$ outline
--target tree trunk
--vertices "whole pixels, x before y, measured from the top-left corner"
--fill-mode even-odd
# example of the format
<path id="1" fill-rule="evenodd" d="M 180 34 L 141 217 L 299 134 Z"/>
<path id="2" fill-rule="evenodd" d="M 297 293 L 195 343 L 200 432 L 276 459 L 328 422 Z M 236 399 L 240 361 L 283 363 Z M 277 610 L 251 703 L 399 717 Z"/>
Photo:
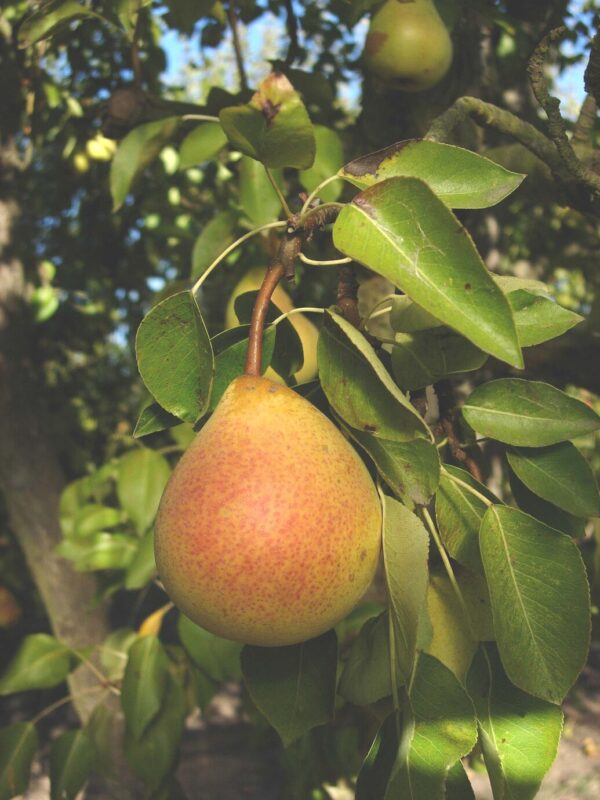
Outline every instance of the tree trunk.
<path id="1" fill-rule="evenodd" d="M 0 199 L 0 490 L 5 500 L 11 527 L 23 551 L 31 573 L 46 608 L 53 632 L 64 643 L 77 649 L 100 643 L 109 632 L 106 616 L 101 606 L 91 607 L 96 586 L 93 575 L 76 573 L 68 562 L 53 552 L 61 537 L 58 508 L 64 478 L 52 445 L 42 407 L 40 367 L 32 357 L 32 324 L 26 301 L 26 277 L 23 263 L 14 253 L 13 231 L 20 211 L 15 197 L 6 197 L 6 187 L 16 187 L 19 178 L 13 148 L 5 145 L 0 151 L 4 190 Z M 101 691 L 90 691 L 92 686 L 98 686 L 98 678 L 84 664 L 71 675 L 70 685 L 78 715 L 84 722 L 102 695 Z"/>

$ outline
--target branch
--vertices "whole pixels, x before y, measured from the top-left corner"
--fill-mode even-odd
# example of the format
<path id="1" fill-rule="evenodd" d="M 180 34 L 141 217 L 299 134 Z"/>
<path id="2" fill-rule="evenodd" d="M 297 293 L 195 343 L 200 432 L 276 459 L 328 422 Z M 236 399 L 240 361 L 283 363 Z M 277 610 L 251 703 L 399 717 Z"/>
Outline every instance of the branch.
<path id="1" fill-rule="evenodd" d="M 554 145 L 547 137 L 531 124 L 517 117 L 513 114 L 494 105 L 474 97 L 461 97 L 434 121 L 424 139 L 440 142 L 447 141 L 451 132 L 462 122 L 470 118 L 479 124 L 510 136 L 518 141 L 548 165 L 551 170 L 563 181 L 570 179 L 571 175 L 566 169 Z"/>
<path id="2" fill-rule="evenodd" d="M 284 64 L 289 67 L 299 58 L 300 50 L 298 35 L 298 21 L 293 9 L 292 0 L 284 0 L 283 4 L 286 11 L 286 24 L 289 41 L 288 50 Z"/>
<path id="3" fill-rule="evenodd" d="M 581 106 L 579 114 L 574 126 L 572 138 L 572 142 L 574 145 L 578 144 L 583 145 L 592 146 L 592 136 L 596 121 L 598 107 L 595 99 L 591 94 L 587 94 Z"/>
<path id="4" fill-rule="evenodd" d="M 566 28 L 562 26 L 553 30 L 539 43 L 530 59 L 528 66 L 528 73 L 533 90 L 537 100 L 546 112 L 548 119 L 548 132 L 566 168 L 572 177 L 595 193 L 600 195 L 600 176 L 583 165 L 575 153 L 567 135 L 566 125 L 560 113 L 560 101 L 549 94 L 544 73 L 545 60 L 550 47 L 564 32 Z"/>
<path id="5" fill-rule="evenodd" d="M 248 91 L 248 85 L 239 35 L 237 15 L 234 0 L 229 0 L 227 8 L 227 12 L 229 24 L 232 34 L 233 43 L 240 83 L 242 91 Z"/>

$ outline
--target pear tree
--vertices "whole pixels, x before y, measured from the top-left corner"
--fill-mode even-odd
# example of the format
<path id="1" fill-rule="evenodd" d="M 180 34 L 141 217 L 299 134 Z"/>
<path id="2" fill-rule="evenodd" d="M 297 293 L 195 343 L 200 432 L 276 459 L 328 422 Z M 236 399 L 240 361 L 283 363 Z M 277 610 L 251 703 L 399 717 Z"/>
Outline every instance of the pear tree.
<path id="1" fill-rule="evenodd" d="M 587 662 L 591 627 L 590 586 L 579 543 L 588 518 L 600 515 L 599 487 L 578 444 L 600 428 L 600 418 L 590 402 L 529 374 L 530 353 L 585 323 L 581 315 L 557 303 L 543 280 L 490 271 L 470 231 L 478 217 L 522 194 L 529 177 L 454 141 L 462 125 L 481 126 L 512 137 L 542 164 L 546 173 L 577 211 L 597 215 L 600 187 L 597 176 L 557 131 L 563 121 L 540 81 L 540 68 L 556 33 L 541 42 L 530 63 L 531 83 L 548 115 L 548 133 L 494 105 L 468 96 L 451 101 L 418 137 L 387 141 L 381 149 L 355 151 L 335 129 L 316 123 L 305 73 L 279 62 L 249 91 L 233 4 L 202 4 L 202 15 L 230 23 L 242 90 L 237 96 L 215 90 L 205 106 L 155 100 L 142 86 L 138 19 L 149 13 L 144 4 L 127 4 L 105 15 L 86 5 L 62 2 L 34 10 L 19 31 L 29 48 L 74 24 L 119 26 L 131 40 L 136 83 L 108 102 L 109 133 L 121 125 L 108 177 L 115 212 L 127 206 L 151 165 L 173 158 L 180 170 L 228 171 L 241 187 L 235 203 L 216 211 L 189 250 L 190 280 L 174 281 L 140 321 L 135 340 L 137 367 L 148 397 L 132 433 L 139 446 L 65 487 L 60 508 L 63 536 L 57 551 L 79 571 L 115 575 L 115 591 L 160 591 L 161 603 L 135 628 L 114 629 L 99 648 L 98 687 L 118 697 L 118 710 L 99 702 L 87 724 L 53 740 L 50 762 L 53 797 L 75 797 L 91 772 L 109 773 L 107 731 L 122 714 L 124 758 L 149 798 L 183 796 L 174 772 L 188 713 L 206 707 L 225 682 L 240 681 L 249 712 L 276 734 L 298 764 L 324 731 L 338 745 L 344 718 L 358 719 L 370 738 L 340 770 L 359 800 L 475 798 L 468 775 L 475 761 L 487 770 L 494 798 L 534 798 L 556 755 L 563 723 L 561 704 Z M 451 79 L 453 48 L 450 30 L 432 0 L 353 2 L 352 19 L 372 13 L 363 64 L 378 79 L 412 95 Z M 0 679 L 0 694 L 57 687 L 76 669 L 90 665 L 90 655 L 48 634 L 29 635 Z M 50 710 L 0 729 L 0 800 L 24 791 L 39 742 L 37 722 Z M 215 330 L 207 310 L 210 285 L 247 251 L 259 274 L 245 284 L 229 281 L 230 324 Z M 284 289 L 302 269 L 303 279 L 329 286 L 319 305 L 293 305 Z M 329 797 L 321 774 L 311 787 L 290 789 L 289 797 Z M 292 46 L 300 48 L 293 8 L 288 26 Z M 503 479 L 490 484 L 492 459 L 502 464 Z M 412 30 L 415 52 L 400 40 Z"/>

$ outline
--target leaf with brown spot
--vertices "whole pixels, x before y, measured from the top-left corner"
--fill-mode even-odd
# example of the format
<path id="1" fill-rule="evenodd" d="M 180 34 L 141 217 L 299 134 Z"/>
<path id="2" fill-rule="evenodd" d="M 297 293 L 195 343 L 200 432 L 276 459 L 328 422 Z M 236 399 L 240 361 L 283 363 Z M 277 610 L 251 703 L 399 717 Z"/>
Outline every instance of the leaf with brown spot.
<path id="1" fill-rule="evenodd" d="M 495 205 L 514 191 L 524 179 L 524 175 L 511 172 L 480 155 L 452 145 L 415 139 L 401 141 L 383 149 L 351 161 L 339 171 L 339 175 L 361 189 L 366 188 L 391 177 L 414 177 L 423 180 L 444 203 L 452 208 L 483 208 Z M 464 232 L 461 227 L 457 232 Z"/>
<path id="2" fill-rule="evenodd" d="M 291 167 L 306 169 L 311 167 L 315 158 L 316 142 L 312 124 L 302 100 L 289 81 L 283 74 L 275 72 L 266 77 L 248 104 L 225 108 L 220 113 L 220 122 L 231 144 L 244 153 L 270 168 Z"/>

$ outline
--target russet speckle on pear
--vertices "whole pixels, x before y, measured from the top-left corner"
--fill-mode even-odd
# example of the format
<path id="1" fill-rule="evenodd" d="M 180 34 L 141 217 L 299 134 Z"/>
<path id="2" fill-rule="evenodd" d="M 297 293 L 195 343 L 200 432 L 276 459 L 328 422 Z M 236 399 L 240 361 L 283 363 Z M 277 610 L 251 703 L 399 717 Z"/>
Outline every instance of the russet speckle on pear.
<path id="1" fill-rule="evenodd" d="M 364 51 L 364 62 L 367 69 L 373 75 L 403 91 L 422 91 L 433 87 L 445 76 L 452 62 L 453 50 L 451 38 L 432 0 L 387 0 L 372 17 Z"/>
<path id="2" fill-rule="evenodd" d="M 263 377 L 241 376 L 231 383 L 213 414 L 178 463 L 164 493 L 156 520 L 155 551 L 159 575 L 173 601 L 190 619 L 215 634 L 249 644 L 266 646 L 289 645 L 318 636 L 346 616 L 361 598 L 373 578 L 381 547 L 381 510 L 375 487 L 361 459 L 330 420 L 300 395 Z"/>

